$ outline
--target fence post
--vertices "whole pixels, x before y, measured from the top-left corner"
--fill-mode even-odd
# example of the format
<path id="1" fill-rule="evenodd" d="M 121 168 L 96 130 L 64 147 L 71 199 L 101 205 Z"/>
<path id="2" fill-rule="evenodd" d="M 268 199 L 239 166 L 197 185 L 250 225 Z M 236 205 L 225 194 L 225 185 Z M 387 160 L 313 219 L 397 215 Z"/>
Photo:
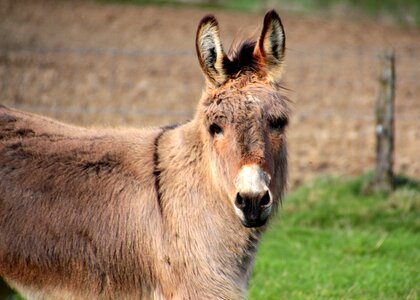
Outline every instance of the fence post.
<path id="1" fill-rule="evenodd" d="M 373 186 L 374 191 L 388 192 L 392 191 L 394 187 L 393 172 L 394 140 L 394 110 L 395 88 L 395 52 L 389 50 L 380 56 L 382 65 L 382 69 L 379 78 L 379 91 L 376 106 L 376 166 L 374 175 Z"/>

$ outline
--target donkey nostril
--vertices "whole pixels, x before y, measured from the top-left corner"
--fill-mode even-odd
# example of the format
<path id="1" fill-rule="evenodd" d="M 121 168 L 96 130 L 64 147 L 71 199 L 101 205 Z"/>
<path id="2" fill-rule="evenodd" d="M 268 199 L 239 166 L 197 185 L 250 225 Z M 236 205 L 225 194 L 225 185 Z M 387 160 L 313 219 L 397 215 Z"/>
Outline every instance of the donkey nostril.
<path id="1" fill-rule="evenodd" d="M 241 197 L 239 193 L 237 193 L 235 203 L 236 206 L 241 209 L 245 207 L 245 200 Z"/>
<path id="2" fill-rule="evenodd" d="M 260 206 L 269 206 L 271 204 L 271 200 L 268 190 L 261 199 L 260 202 Z"/>

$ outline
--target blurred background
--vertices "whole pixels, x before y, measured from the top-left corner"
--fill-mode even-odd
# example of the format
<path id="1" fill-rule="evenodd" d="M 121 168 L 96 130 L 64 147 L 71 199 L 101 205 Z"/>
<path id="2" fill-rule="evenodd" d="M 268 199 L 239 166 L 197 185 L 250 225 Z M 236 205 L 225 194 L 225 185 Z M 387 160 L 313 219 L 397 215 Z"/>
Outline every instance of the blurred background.
<path id="1" fill-rule="evenodd" d="M 228 50 L 232 42 L 258 35 L 261 29 L 264 12 L 274 7 L 281 16 L 287 37 L 286 68 L 284 75 L 285 94 L 293 101 L 293 115 L 288 132 L 290 160 L 290 190 L 297 192 L 301 200 L 285 202 L 284 210 L 304 218 L 307 209 L 316 210 L 305 204 L 309 198 L 324 215 L 338 214 L 337 196 L 349 191 L 358 199 L 348 210 L 358 216 L 366 211 L 380 209 L 380 214 L 355 225 L 353 219 L 346 221 L 343 226 L 327 222 L 326 228 L 361 225 L 362 231 L 378 220 L 374 236 L 362 236 L 380 248 L 390 234 L 380 219 L 392 216 L 391 233 L 401 223 L 409 234 L 405 247 L 411 251 L 404 267 L 396 262 L 386 270 L 409 268 L 400 279 L 384 277 L 376 286 L 396 299 L 418 299 L 420 275 L 412 266 L 420 263 L 419 243 L 420 195 L 418 182 L 420 173 L 420 0 L 372 0 L 296 0 L 232 0 L 228 1 L 214 0 L 147 1 L 137 0 L 64 1 L 42 0 L 29 1 L 0 0 L 0 104 L 52 117 L 62 121 L 85 126 L 154 126 L 179 122 L 192 118 L 203 88 L 204 82 L 195 53 L 195 32 L 199 21 L 205 14 L 214 13 L 219 21 L 224 48 Z M 394 49 L 396 58 L 395 139 L 394 172 L 401 175 L 402 194 L 387 196 L 369 195 L 372 206 L 366 207 L 360 201 L 360 192 L 364 179 L 375 166 L 375 105 L 378 94 L 381 65 L 378 57 L 386 49 Z M 286 266 L 281 266 L 284 281 L 302 282 L 302 268 L 309 272 L 307 292 L 290 285 L 290 294 L 278 294 L 279 290 L 287 291 L 289 287 L 279 286 L 270 294 L 264 294 L 264 288 L 251 288 L 250 299 L 324 299 L 362 298 L 371 284 L 350 284 L 364 269 L 354 269 L 354 276 L 348 276 L 348 283 L 336 283 L 345 287 L 342 294 L 327 280 L 339 276 L 333 272 L 325 278 L 325 285 L 313 278 L 321 275 L 311 266 L 292 267 L 296 274 Z M 307 224 L 286 218 L 279 228 L 323 227 L 321 218 Z M 289 256 L 307 247 L 299 232 L 294 249 L 282 250 Z M 330 186 L 340 186 L 339 178 L 357 178 L 341 190 L 330 190 Z M 269 266 L 257 261 L 255 278 L 264 274 Z M 287 235 L 276 238 L 287 242 L 295 237 L 293 229 Z M 395 295 L 381 285 L 392 281 L 397 284 L 389 288 Z M 309 190 L 317 191 L 319 182 L 322 190 L 314 197 Z M 377 201 L 387 201 L 385 207 L 376 205 Z M 337 200 L 326 208 L 329 198 Z M 325 253 L 325 264 L 332 255 Z M 364 245 L 363 238 L 354 242 Z M 372 300 L 383 294 L 372 294 Z M 378 274 L 384 274 L 384 269 L 377 269 Z M 253 279 L 252 284 L 258 285 L 258 279 Z M 356 210 L 362 204 L 363 212 Z M 304 260 L 295 256 L 296 261 Z"/>

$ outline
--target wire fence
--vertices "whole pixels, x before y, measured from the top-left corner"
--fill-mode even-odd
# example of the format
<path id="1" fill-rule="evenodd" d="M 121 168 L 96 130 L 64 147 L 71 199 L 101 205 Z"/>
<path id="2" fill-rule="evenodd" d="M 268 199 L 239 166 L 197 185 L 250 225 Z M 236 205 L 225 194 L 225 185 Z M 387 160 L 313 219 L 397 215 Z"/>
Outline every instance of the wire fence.
<path id="1" fill-rule="evenodd" d="M 25 110 L 48 115 L 65 121 L 87 125 L 160 125 L 180 122 L 193 118 L 196 106 L 204 85 L 203 77 L 199 69 L 194 51 L 180 50 L 154 50 L 103 48 L 67 48 L 63 47 L 27 48 L 16 48 L 0 49 L 0 97 L 4 104 Z M 323 172 L 337 172 L 341 174 L 356 174 L 373 167 L 375 159 L 375 105 L 379 83 L 380 61 L 378 57 L 384 50 L 380 47 L 324 47 L 311 47 L 287 50 L 287 63 L 285 75 L 286 87 L 284 91 L 291 100 L 293 112 L 289 134 L 291 167 L 291 183 L 294 187 L 307 178 Z M 420 176 L 420 163 L 417 158 L 420 147 L 420 67 L 419 62 L 420 46 L 414 45 L 406 47 L 396 47 L 396 104 L 395 115 L 396 145 L 396 171 L 416 177 Z"/>
<path id="2" fill-rule="evenodd" d="M 333 89 L 338 90 L 343 87 L 350 86 L 356 90 L 368 86 L 376 86 L 377 76 L 371 69 L 375 67 L 378 55 L 382 50 L 381 48 L 369 46 L 364 47 L 357 46 L 344 49 L 333 47 L 328 47 L 297 49 L 288 49 L 288 57 L 295 61 L 310 60 L 317 62 L 308 64 L 319 74 L 316 78 L 303 78 L 296 76 L 289 81 L 289 86 L 292 86 L 292 97 L 299 93 L 299 89 L 318 81 L 318 88 L 314 93 L 321 98 L 329 93 Z M 59 55 L 69 55 L 76 56 L 76 60 L 85 61 L 87 56 L 99 60 L 104 57 L 131 60 L 137 64 L 139 59 L 142 60 L 150 58 L 182 58 L 195 59 L 195 52 L 188 50 L 148 50 L 134 49 L 130 50 L 114 48 L 74 48 L 56 47 L 16 48 L 0 49 L 0 55 L 3 59 L 3 69 L 0 75 L 3 75 L 2 86 L 3 94 L 5 93 L 9 85 L 14 85 L 15 98 L 19 98 L 20 89 L 25 89 L 25 72 L 11 79 L 8 68 L 11 63 L 6 60 L 9 56 L 25 57 L 25 56 L 37 59 L 48 58 Z M 107 106 L 87 106 L 83 107 L 78 104 L 66 104 L 56 97 L 53 104 L 32 99 L 17 101 L 5 101 L 16 107 L 36 112 L 45 112 L 66 114 L 111 115 L 143 116 L 154 117 L 171 116 L 183 118 L 191 118 L 194 113 L 194 106 L 186 109 L 162 108 L 137 108 L 111 105 Z M 402 47 L 394 47 L 397 54 L 397 91 L 400 87 L 404 88 L 404 98 L 418 98 L 420 75 L 420 67 L 418 59 L 420 55 L 420 44 Z M 365 110 L 363 114 L 358 114 L 351 110 L 337 110 L 333 108 L 324 108 L 320 111 L 316 111 L 303 107 L 296 112 L 295 117 L 299 119 L 316 118 L 325 119 L 337 117 L 349 119 L 372 121 L 376 116 Z M 340 66 L 328 66 L 328 71 L 324 63 L 333 56 L 338 61 L 344 57 L 351 61 L 349 65 L 359 65 L 361 75 L 352 78 L 346 76 L 334 75 L 335 71 L 339 70 Z M 402 113 L 397 109 L 398 119 L 414 123 L 420 120 L 419 110 L 416 106 L 415 110 L 406 110 Z M 204 86 L 202 80 L 196 80 L 188 83 L 188 89 L 199 90 Z M 111 90 L 118 88 L 116 84 L 105 84 L 99 88 L 110 90 L 109 94 L 114 95 L 119 94 Z M 114 72 L 117 67 L 118 62 L 111 62 L 108 67 L 110 72 Z M 333 84 L 322 82 L 324 76 L 333 76 Z M 297 73 L 307 72 L 303 64 L 300 64 L 301 70 L 297 67 L 293 71 Z M 404 70 L 399 70 L 399 59 L 406 60 Z M 178 83 L 162 78 L 167 86 Z M 78 70 L 76 65 L 76 71 L 82 73 L 87 70 Z M 173 103 L 178 99 L 172 99 L 167 102 Z M 347 94 L 348 98 L 352 98 L 352 94 Z M 59 76 L 54 80 L 59 81 Z M 369 64 L 363 63 L 369 60 Z M 62 96 L 66 94 L 65 89 Z"/>

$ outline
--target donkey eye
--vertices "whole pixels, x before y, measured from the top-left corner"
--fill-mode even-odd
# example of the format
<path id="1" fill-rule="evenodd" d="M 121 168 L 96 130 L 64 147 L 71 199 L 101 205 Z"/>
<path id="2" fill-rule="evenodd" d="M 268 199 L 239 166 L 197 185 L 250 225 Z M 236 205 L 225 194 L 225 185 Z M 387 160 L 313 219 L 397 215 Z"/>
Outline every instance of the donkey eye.
<path id="1" fill-rule="evenodd" d="M 284 129 L 287 125 L 288 123 L 288 119 L 284 117 L 279 117 L 281 118 L 273 119 L 269 120 L 269 125 L 271 130 L 275 131 L 279 131 Z"/>
<path id="2" fill-rule="evenodd" d="M 213 136 L 218 135 L 222 135 L 223 133 L 223 129 L 218 125 L 214 123 L 210 125 L 209 130 L 210 134 Z"/>

